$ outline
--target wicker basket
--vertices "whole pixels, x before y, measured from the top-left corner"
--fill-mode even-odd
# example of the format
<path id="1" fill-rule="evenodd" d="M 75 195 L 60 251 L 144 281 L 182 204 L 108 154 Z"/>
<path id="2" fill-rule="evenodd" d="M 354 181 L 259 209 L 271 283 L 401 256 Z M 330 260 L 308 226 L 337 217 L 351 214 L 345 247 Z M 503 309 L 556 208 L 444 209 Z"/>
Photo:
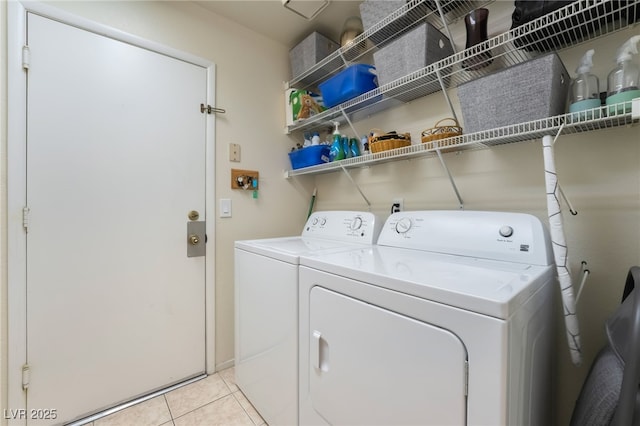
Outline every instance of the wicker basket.
<path id="1" fill-rule="evenodd" d="M 385 151 L 398 148 L 406 147 L 411 145 L 411 137 L 409 133 L 399 134 L 395 132 L 391 132 L 389 133 L 373 136 L 370 138 L 369 147 L 371 152 L 374 153 Z"/>
<path id="2" fill-rule="evenodd" d="M 423 131 L 421 137 L 422 143 L 427 143 L 456 136 L 462 135 L 462 129 L 456 119 L 450 118 L 446 118 L 437 122 L 433 128 L 427 129 Z M 449 124 L 443 125 L 440 124 L 448 120 L 455 124 L 453 125 Z M 438 144 L 438 146 L 445 146 L 448 144 Z M 434 146 L 429 146 L 428 149 L 430 149 Z"/>

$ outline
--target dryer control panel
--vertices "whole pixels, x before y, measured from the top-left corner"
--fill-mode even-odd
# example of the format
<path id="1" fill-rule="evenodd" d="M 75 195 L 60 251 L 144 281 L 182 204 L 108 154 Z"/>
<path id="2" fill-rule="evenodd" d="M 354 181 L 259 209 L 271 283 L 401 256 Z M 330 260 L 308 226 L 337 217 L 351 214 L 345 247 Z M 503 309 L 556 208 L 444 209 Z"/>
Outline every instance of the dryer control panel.
<path id="1" fill-rule="evenodd" d="M 378 240 L 378 245 L 406 248 L 473 257 L 538 265 L 553 265 L 553 256 L 547 230 L 538 218 L 529 214 L 501 212 L 459 211 L 406 211 L 392 214 L 385 223 Z"/>
<path id="2" fill-rule="evenodd" d="M 372 212 L 346 211 L 326 211 L 324 212 L 316 212 L 311 215 L 304 226 L 302 234 L 303 237 L 323 238 L 348 242 L 357 242 L 365 244 L 374 244 L 378 237 L 382 223 Z"/>

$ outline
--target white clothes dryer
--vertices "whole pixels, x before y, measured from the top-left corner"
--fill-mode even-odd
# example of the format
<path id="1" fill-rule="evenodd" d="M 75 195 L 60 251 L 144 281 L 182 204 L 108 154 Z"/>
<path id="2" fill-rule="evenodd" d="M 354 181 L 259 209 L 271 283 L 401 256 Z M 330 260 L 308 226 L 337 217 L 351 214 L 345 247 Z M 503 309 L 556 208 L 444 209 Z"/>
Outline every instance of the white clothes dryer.
<path id="1" fill-rule="evenodd" d="M 376 245 L 340 253 L 300 257 L 300 425 L 306 425 L 550 425 L 553 287 L 555 278 L 548 234 L 538 218 L 527 214 L 465 211 L 396 212 L 387 219 Z"/>
<path id="2" fill-rule="evenodd" d="M 299 256 L 344 251 L 373 244 L 376 240 L 382 224 L 372 213 L 349 211 L 314 212 L 309 218 L 300 236 L 240 241 L 235 241 L 235 372 L 237 385 L 269 425 L 293 425 L 298 423 L 298 272 Z"/>

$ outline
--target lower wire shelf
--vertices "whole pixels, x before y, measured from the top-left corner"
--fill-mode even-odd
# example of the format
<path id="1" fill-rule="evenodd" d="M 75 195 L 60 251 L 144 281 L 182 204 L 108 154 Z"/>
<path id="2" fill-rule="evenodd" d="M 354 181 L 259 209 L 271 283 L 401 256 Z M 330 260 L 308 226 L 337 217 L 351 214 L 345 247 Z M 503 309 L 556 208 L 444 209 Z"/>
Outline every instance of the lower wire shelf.
<path id="1" fill-rule="evenodd" d="M 528 141 L 541 138 L 546 135 L 556 135 L 560 129 L 560 134 L 572 134 L 632 125 L 640 122 L 640 97 L 631 101 L 596 108 L 579 112 L 560 115 L 537 120 L 439 140 L 425 143 L 415 144 L 405 147 L 313 166 L 285 171 L 285 178 L 303 175 L 329 173 L 344 169 L 360 168 L 392 161 L 396 161 L 437 155 L 437 151 L 450 152 L 474 149 L 484 149 L 503 144 Z"/>

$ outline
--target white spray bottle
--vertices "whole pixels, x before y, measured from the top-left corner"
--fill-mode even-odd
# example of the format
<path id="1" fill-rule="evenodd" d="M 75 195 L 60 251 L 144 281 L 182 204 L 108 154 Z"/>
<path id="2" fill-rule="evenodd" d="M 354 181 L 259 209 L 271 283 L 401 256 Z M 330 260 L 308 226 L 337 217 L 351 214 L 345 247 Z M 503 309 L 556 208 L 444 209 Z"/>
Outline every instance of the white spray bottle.
<path id="1" fill-rule="evenodd" d="M 609 105 L 631 101 L 632 99 L 640 97 L 640 68 L 637 64 L 633 62 L 633 55 L 638 53 L 638 43 L 640 43 L 640 35 L 636 35 L 627 40 L 618 50 L 616 59 L 617 65 L 608 75 L 608 90 L 606 104 Z M 615 113 L 614 108 L 609 108 L 610 113 Z M 626 112 L 630 112 L 631 106 L 629 105 Z M 623 108 L 619 108 L 619 113 L 622 112 Z"/>
<path id="2" fill-rule="evenodd" d="M 599 86 L 599 82 L 598 77 L 590 73 L 593 63 L 594 50 L 590 49 L 583 56 L 579 65 L 576 70 L 577 76 L 572 80 L 570 90 L 570 102 L 569 111 L 574 112 L 583 111 L 589 109 L 600 107 Z"/>

